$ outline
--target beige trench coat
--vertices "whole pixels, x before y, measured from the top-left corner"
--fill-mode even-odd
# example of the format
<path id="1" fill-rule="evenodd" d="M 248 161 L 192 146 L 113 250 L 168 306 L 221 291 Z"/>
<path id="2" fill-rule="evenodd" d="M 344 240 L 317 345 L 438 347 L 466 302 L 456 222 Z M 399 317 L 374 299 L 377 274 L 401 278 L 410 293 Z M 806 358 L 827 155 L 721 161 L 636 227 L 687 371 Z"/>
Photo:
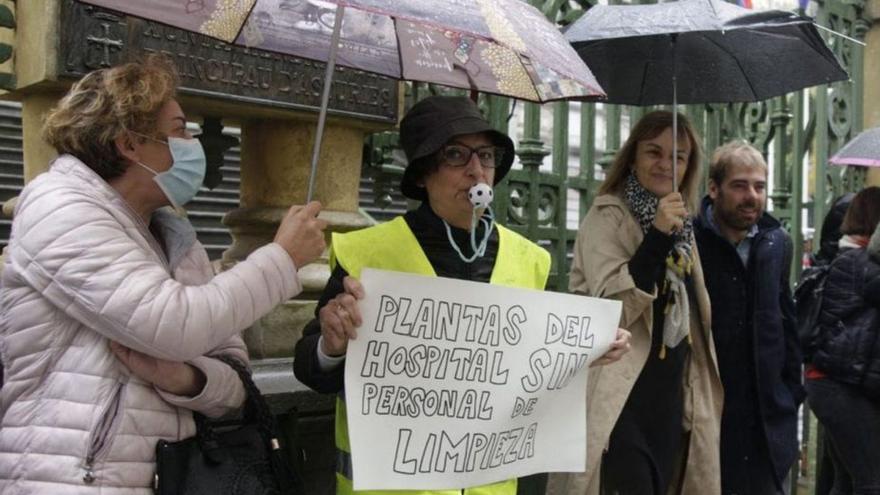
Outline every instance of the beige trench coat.
<path id="1" fill-rule="evenodd" d="M 590 369 L 587 396 L 587 463 L 585 473 L 555 473 L 550 476 L 548 495 L 597 495 L 599 491 L 599 469 L 601 457 L 615 423 L 635 382 L 647 360 L 651 344 L 654 293 L 646 293 L 637 288 L 628 270 L 628 262 L 642 242 L 643 234 L 640 227 L 621 198 L 615 195 L 602 195 L 597 198 L 581 225 L 575 245 L 570 287 L 571 292 L 621 300 L 624 307 L 620 325 L 632 332 L 632 350 L 617 363 Z M 697 255 L 693 273 L 696 303 L 691 309 L 691 325 L 692 351 L 686 365 L 684 389 L 684 430 L 689 432 L 689 447 L 684 477 L 680 486 L 671 487 L 670 493 L 709 495 L 720 493 L 720 467 L 719 440 L 723 393 L 710 328 L 710 305 L 699 260 Z"/>

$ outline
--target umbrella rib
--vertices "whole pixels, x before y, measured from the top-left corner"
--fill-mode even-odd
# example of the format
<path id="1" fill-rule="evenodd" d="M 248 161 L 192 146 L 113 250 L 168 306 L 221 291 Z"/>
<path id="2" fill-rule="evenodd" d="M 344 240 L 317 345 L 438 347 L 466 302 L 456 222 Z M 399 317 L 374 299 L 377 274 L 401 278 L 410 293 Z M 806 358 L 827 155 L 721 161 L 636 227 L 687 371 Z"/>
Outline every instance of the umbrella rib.
<path id="1" fill-rule="evenodd" d="M 399 19 L 395 17 L 389 17 L 392 19 L 394 32 L 395 36 L 397 42 L 396 45 L 398 60 L 397 65 L 400 71 L 400 75 L 399 79 L 405 79 L 404 73 L 404 69 L 403 56 L 401 49 L 401 41 L 398 27 Z"/>
<path id="2" fill-rule="evenodd" d="M 230 43 L 234 43 L 241 35 L 241 34 L 249 20 L 257 3 L 257 0 L 254 0 L 248 10 L 247 14 L 243 17 L 243 21 L 240 26 L 235 36 Z"/>
<path id="3" fill-rule="evenodd" d="M 540 78 L 537 82 L 533 77 L 533 73 L 528 70 L 524 61 L 527 58 L 531 64 L 531 59 L 526 56 L 515 51 L 511 49 L 514 53 L 522 69 L 526 74 L 531 84 L 531 88 L 535 96 L 535 100 L 531 101 L 543 102 L 541 94 L 539 93 L 537 85 L 541 83 Z M 520 96 L 524 99 L 528 99 L 523 96 Z M 513 98 L 517 98 L 516 96 Z"/>
<path id="4" fill-rule="evenodd" d="M 753 101 L 757 101 L 758 97 L 757 92 L 742 64 L 736 56 L 729 50 L 724 46 L 711 38 L 703 35 L 704 38 L 715 45 L 730 56 L 736 63 L 740 70 L 750 89 L 753 96 Z"/>
<path id="5" fill-rule="evenodd" d="M 647 60 L 643 66 L 643 74 L 641 80 L 641 87 L 639 93 L 639 101 L 638 105 L 644 105 L 644 102 L 646 94 L 646 88 L 648 76 L 648 68 L 651 62 Z"/>

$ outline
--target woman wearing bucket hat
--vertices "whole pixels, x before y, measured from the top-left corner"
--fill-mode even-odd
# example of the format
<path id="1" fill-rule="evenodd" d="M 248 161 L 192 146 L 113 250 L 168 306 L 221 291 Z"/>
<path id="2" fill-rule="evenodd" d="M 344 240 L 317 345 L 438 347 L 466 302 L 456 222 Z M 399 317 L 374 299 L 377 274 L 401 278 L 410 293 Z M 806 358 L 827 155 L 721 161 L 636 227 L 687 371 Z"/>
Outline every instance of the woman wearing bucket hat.
<path id="1" fill-rule="evenodd" d="M 546 251 L 523 237 L 493 222 L 489 204 L 478 199 L 472 202 L 468 195 L 474 187 L 485 194 L 509 172 L 514 156 L 514 145 L 509 137 L 497 131 L 483 118 L 475 104 L 467 98 L 434 96 L 422 100 L 412 107 L 401 122 L 400 140 L 409 162 L 401 181 L 401 190 L 407 198 L 423 201 L 419 207 L 389 222 L 355 232 L 333 235 L 330 260 L 333 272 L 316 310 L 317 318 L 308 325 L 296 346 L 294 370 L 298 379 L 320 393 L 337 393 L 343 390 L 344 362 L 348 340 L 355 336 L 354 330 L 362 322 L 356 301 L 365 295 L 358 279 L 363 268 L 369 267 L 542 290 L 549 274 L 550 256 Z M 345 425 L 344 405 L 340 398 L 337 407 L 337 458 L 342 460 L 337 467 L 337 494 L 352 494 L 350 452 Z M 472 495 L 514 495 L 517 491 L 517 480 L 508 481 L 462 490 L 430 492 L 393 491 L 395 495 L 463 494 Z M 615 361 L 628 350 L 628 332 L 621 330 L 611 351 L 596 362 L 602 364 Z"/>

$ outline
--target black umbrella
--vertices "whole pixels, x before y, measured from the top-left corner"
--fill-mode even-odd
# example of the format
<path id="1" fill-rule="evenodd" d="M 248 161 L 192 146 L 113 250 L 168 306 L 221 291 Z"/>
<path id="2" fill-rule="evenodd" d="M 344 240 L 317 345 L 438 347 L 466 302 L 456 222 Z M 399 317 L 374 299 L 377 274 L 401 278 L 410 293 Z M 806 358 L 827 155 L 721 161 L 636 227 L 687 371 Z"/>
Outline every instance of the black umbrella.
<path id="1" fill-rule="evenodd" d="M 607 94 L 608 103 L 638 105 L 744 102 L 763 100 L 814 85 L 848 79 L 847 75 L 821 37 L 810 19 L 790 12 L 774 10 L 756 12 L 719 0 L 682 0 L 674 2 L 638 5 L 596 5 L 566 30 L 565 36 L 588 65 Z"/>

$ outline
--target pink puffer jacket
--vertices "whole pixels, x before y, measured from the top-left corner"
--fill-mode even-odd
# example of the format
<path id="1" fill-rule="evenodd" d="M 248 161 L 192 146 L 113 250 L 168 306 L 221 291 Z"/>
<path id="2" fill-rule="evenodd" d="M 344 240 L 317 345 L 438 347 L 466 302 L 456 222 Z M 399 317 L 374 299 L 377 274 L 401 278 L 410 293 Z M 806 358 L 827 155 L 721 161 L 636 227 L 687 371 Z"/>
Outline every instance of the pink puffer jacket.
<path id="1" fill-rule="evenodd" d="M 165 254 L 152 234 L 116 191 L 80 161 L 65 155 L 55 161 L 50 171 L 30 182 L 19 198 L 0 288 L 0 348 L 6 381 L 0 394 L 0 494 L 150 494 L 154 471 L 154 447 L 159 439 L 175 440 L 194 435 L 192 409 L 216 418 L 241 406 L 245 394 L 236 373 L 210 355 L 224 353 L 246 360 L 247 354 L 239 333 L 270 309 L 302 291 L 296 268 L 283 247 L 273 243 L 261 248 L 233 268 L 214 277 L 206 254 L 189 223 L 163 208 L 151 220 L 165 246 Z M 188 362 L 203 371 L 208 381 L 200 396 L 190 398 L 166 394 L 128 373 L 107 347 L 109 339 L 160 358 Z"/>

